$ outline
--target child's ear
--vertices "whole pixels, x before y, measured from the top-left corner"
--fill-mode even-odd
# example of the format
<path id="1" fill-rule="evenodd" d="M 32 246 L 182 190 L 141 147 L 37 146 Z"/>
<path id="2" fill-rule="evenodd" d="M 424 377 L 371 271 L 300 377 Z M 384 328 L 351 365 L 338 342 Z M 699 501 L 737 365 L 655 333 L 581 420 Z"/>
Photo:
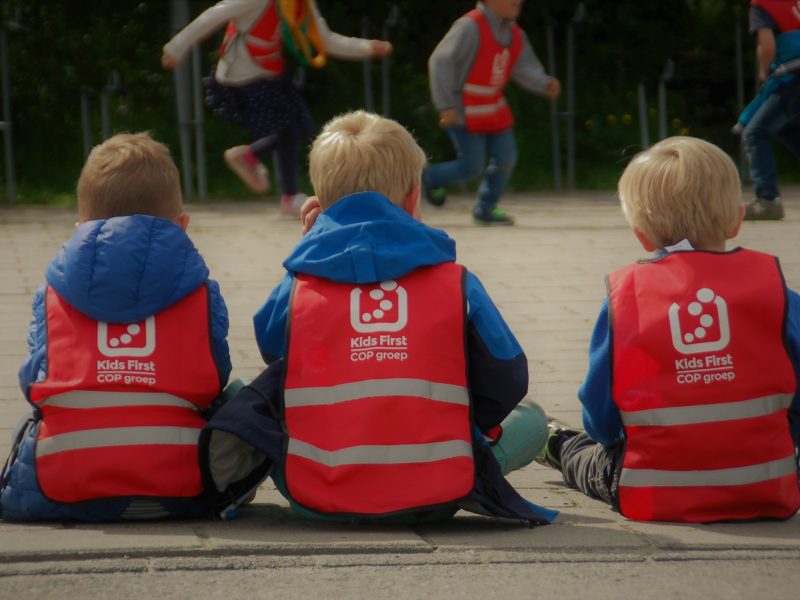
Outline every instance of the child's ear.
<path id="1" fill-rule="evenodd" d="M 744 218 L 745 212 L 745 207 L 742 205 L 739 206 L 739 211 L 737 220 L 735 224 L 726 234 L 725 239 L 731 239 L 735 238 L 738 234 Z"/>
<path id="2" fill-rule="evenodd" d="M 416 186 L 408 193 L 403 203 L 403 209 L 409 214 L 417 220 L 421 220 L 420 199 L 420 187 Z"/>
<path id="3" fill-rule="evenodd" d="M 182 213 L 173 221 L 185 231 L 188 227 L 190 219 L 190 215 L 187 213 Z"/>
<path id="4" fill-rule="evenodd" d="M 633 232 L 636 237 L 644 249 L 648 252 L 653 252 L 658 248 L 655 244 L 651 242 L 649 238 L 637 228 L 633 226 Z"/>

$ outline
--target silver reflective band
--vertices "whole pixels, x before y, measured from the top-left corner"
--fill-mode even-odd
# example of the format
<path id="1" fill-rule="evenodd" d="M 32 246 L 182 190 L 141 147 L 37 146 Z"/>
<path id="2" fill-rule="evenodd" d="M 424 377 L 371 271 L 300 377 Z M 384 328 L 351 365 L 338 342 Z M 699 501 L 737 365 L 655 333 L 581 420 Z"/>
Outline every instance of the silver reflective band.
<path id="1" fill-rule="evenodd" d="M 620 476 L 620 486 L 639 487 L 681 487 L 704 486 L 731 486 L 752 484 L 797 474 L 797 464 L 793 455 L 778 460 L 744 467 L 714 470 L 675 471 L 671 470 L 637 469 L 623 469 Z"/>
<path id="2" fill-rule="evenodd" d="M 501 98 L 498 102 L 486 105 L 468 106 L 464 107 L 465 114 L 472 115 L 488 114 L 496 112 L 506 105 L 505 99 Z"/>
<path id="3" fill-rule="evenodd" d="M 471 445 L 467 442 L 460 440 L 455 440 L 427 444 L 405 445 L 375 445 L 355 446 L 333 451 L 328 451 L 298 440 L 290 438 L 288 446 L 288 454 L 299 456 L 330 467 L 360 464 L 396 464 L 423 463 L 459 457 L 472 457 Z"/>
<path id="4" fill-rule="evenodd" d="M 769 415 L 790 407 L 794 396 L 788 394 L 777 394 L 744 401 L 716 404 L 710 404 L 694 406 L 659 408 L 640 411 L 621 411 L 623 423 L 627 426 L 671 426 L 718 422 L 757 417 Z"/>
<path id="5" fill-rule="evenodd" d="M 384 380 L 370 380 L 328 387 L 298 388 L 286 389 L 284 395 L 285 407 L 290 408 L 306 406 L 331 405 L 348 401 L 374 397 L 397 396 L 412 396 L 431 400 L 469 406 L 469 397 L 466 388 L 455 385 L 438 383 L 417 379 L 386 379 Z"/>
<path id="6" fill-rule="evenodd" d="M 483 86 L 469 83 L 465 83 L 462 91 L 468 93 L 478 96 L 492 96 L 497 94 L 500 90 L 499 88 L 491 86 Z"/>
<path id="7" fill-rule="evenodd" d="M 62 434 L 39 440 L 36 445 L 36 457 L 42 457 L 59 452 L 82 449 L 123 446 L 144 445 L 189 445 L 196 444 L 200 433 L 200 428 L 173 427 L 118 427 L 120 428 L 94 429 Z"/>
<path id="8" fill-rule="evenodd" d="M 65 393 L 52 396 L 38 403 L 41 406 L 82 409 L 91 408 L 110 408 L 140 406 L 173 406 L 199 410 L 193 403 L 173 395 L 165 393 L 138 393 L 95 391 L 71 391 Z"/>

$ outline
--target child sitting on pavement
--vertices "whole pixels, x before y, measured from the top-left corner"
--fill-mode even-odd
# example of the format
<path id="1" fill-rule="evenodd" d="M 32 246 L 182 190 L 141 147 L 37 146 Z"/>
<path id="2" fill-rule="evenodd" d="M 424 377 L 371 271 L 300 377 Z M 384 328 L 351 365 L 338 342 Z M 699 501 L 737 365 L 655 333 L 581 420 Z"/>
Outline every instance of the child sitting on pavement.
<path id="1" fill-rule="evenodd" d="M 208 278 L 208 268 L 185 232 L 190 216 L 183 212 L 179 175 L 167 148 L 145 133 L 116 135 L 93 149 L 84 165 L 77 187 L 79 222 L 75 232 L 48 266 L 45 283 L 36 293 L 28 339 L 28 355 L 19 372 L 21 386 L 34 414 L 20 425 L 0 482 L 3 515 L 8 521 L 55 520 L 103 521 L 209 515 L 198 461 L 197 440 L 206 420 L 204 414 L 226 383 L 231 369 L 227 340 L 228 314 L 217 283 Z"/>
<path id="2" fill-rule="evenodd" d="M 578 394 L 583 407 L 584 434 L 551 419 L 549 440 L 537 460 L 560 470 L 567 485 L 609 503 L 633 520 L 696 522 L 792 517 L 800 506 L 797 456 L 800 401 L 797 391 L 797 359 L 800 354 L 800 295 L 786 288 L 777 257 L 741 248 L 725 251 L 726 240 L 736 237 L 744 215 L 738 171 L 726 153 L 710 143 L 687 136 L 666 139 L 632 159 L 619 181 L 619 195 L 624 214 L 642 246 L 657 256 L 623 268 L 608 276 L 609 299 L 604 302 L 591 339 L 589 372 Z"/>
<path id="3" fill-rule="evenodd" d="M 459 507 L 481 513 L 539 523 L 551 522 L 556 513 L 526 502 L 502 476 L 531 462 L 545 441 L 547 425 L 541 408 L 523 400 L 528 388 L 527 358 L 476 276 L 455 262 L 455 242 L 444 233 L 419 221 L 420 178 L 426 157 L 409 132 L 394 121 L 358 110 L 331 120 L 316 139 L 310 153 L 310 176 L 322 213 L 284 263 L 288 273 L 254 317 L 256 340 L 269 367 L 212 419 L 203 434 L 203 454 L 208 454 L 210 475 L 224 498 L 242 498 L 269 473 L 297 513 L 308 518 L 345 521 L 413 522 L 449 519 Z"/>

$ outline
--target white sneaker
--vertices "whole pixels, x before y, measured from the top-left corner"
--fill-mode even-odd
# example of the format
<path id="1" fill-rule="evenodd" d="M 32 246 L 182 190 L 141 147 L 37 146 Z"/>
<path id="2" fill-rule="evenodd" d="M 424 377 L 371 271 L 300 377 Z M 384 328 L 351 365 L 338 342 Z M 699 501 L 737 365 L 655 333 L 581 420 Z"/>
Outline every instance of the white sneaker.
<path id="1" fill-rule="evenodd" d="M 280 201 L 280 212 L 282 213 L 299 219 L 301 212 L 301 208 L 307 199 L 307 195 L 303 193 L 298 193 L 293 195 L 282 195 Z"/>
<path id="2" fill-rule="evenodd" d="M 224 153 L 224 159 L 229 168 L 233 171 L 250 190 L 258 194 L 267 194 L 270 188 L 268 168 L 262 162 L 252 163 L 248 162 L 245 158 L 248 146 L 242 145 L 227 149 Z"/>

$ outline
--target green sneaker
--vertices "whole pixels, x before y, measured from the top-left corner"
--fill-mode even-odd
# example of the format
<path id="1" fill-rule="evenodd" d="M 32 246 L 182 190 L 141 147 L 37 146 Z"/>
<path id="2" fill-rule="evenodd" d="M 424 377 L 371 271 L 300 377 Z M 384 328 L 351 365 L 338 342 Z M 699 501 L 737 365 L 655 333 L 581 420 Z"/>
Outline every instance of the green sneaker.
<path id="1" fill-rule="evenodd" d="M 784 217 L 784 208 L 780 196 L 770 200 L 756 197 L 745 206 L 745 220 L 782 220 Z"/>
<path id="2" fill-rule="evenodd" d="M 482 225 L 498 226 L 509 226 L 514 225 L 515 221 L 513 217 L 495 205 L 489 208 L 478 205 L 473 209 L 473 216 L 475 223 Z"/>
<path id="3" fill-rule="evenodd" d="M 578 434 L 576 430 L 570 428 L 567 424 L 556 419 L 548 416 L 548 436 L 544 446 L 534 460 L 538 463 L 553 468 L 559 471 L 562 471 L 561 456 L 561 447 L 565 439 Z"/>
<path id="4" fill-rule="evenodd" d="M 434 188 L 429 188 L 423 184 L 423 189 L 426 200 L 434 206 L 439 207 L 444 206 L 446 199 L 446 188 L 442 187 Z"/>

